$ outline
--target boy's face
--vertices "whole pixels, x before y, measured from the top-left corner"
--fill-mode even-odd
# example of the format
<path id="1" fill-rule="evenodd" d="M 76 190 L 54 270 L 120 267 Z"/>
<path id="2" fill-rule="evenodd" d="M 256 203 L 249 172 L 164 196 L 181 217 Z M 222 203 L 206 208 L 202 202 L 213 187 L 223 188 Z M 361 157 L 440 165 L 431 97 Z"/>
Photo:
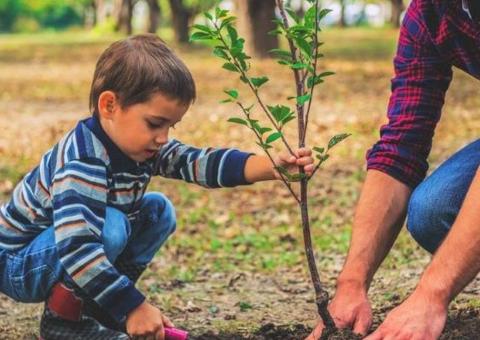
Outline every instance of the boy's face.
<path id="1" fill-rule="evenodd" d="M 132 105 L 126 108 L 122 109 L 116 100 L 116 95 L 109 91 L 106 91 L 99 97 L 99 108 L 101 125 L 107 134 L 120 149 L 124 153 L 132 159 L 138 162 L 142 162 L 154 156 L 161 146 L 167 143 L 169 130 L 173 126 L 180 121 L 187 110 L 188 106 L 181 104 L 178 100 L 170 98 L 159 93 L 153 95 L 149 101 Z M 102 95 L 107 93 L 107 97 L 103 106 L 102 104 Z M 109 99 L 108 92 L 113 95 L 113 104 Z"/>

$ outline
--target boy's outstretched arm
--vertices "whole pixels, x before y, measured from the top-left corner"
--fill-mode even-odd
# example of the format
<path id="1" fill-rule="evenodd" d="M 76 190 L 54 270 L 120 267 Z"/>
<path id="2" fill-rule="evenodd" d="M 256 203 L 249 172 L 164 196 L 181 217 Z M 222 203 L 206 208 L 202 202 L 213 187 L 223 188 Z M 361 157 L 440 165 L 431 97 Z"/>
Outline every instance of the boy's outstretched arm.
<path id="1" fill-rule="evenodd" d="M 252 183 L 269 180 L 281 179 L 280 174 L 275 170 L 273 165 L 267 156 L 252 155 L 248 158 L 245 166 L 244 175 L 247 182 Z M 306 148 L 302 148 L 294 151 L 296 158 L 288 153 L 280 153 L 274 160 L 277 165 L 285 167 L 291 174 L 298 172 L 298 166 L 304 166 L 305 173 L 308 175 L 312 174 L 314 167 L 314 159 L 311 157 L 312 151 Z"/>
<path id="2" fill-rule="evenodd" d="M 153 161 L 152 165 L 153 175 L 159 175 L 164 177 L 178 179 L 197 184 L 207 188 L 231 187 L 249 184 L 264 180 L 281 179 L 280 175 L 274 171 L 273 165 L 267 156 L 257 156 L 231 148 L 199 148 L 184 144 L 177 140 L 173 139 L 163 146 Z M 310 149 L 300 149 L 295 151 L 297 158 L 285 153 L 280 154 L 274 159 L 277 165 L 281 165 L 291 173 L 298 172 L 298 165 L 306 166 L 304 171 L 310 176 L 314 167 Z"/>

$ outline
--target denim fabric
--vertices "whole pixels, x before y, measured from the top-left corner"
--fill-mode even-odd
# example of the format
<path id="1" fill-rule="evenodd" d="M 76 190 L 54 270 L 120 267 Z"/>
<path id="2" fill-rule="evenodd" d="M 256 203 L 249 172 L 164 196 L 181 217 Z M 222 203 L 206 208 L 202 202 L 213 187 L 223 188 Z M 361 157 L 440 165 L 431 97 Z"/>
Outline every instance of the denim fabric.
<path id="1" fill-rule="evenodd" d="M 457 216 L 470 185 L 480 164 L 480 139 L 473 142 L 460 150 L 447 160 L 418 186 L 412 194 L 408 207 L 407 228 L 413 237 L 423 248 L 432 253 L 437 249 L 449 231 Z"/>
<path id="2" fill-rule="evenodd" d="M 176 225 L 175 211 L 172 204 L 162 193 L 147 193 L 141 203 L 140 212 L 135 222 L 131 224 L 123 213 L 107 206 L 105 223 L 102 233 L 102 240 L 107 258 L 114 263 L 118 256 L 129 258 L 132 263 L 143 265 L 148 264 L 165 241 L 175 231 Z M 59 260 L 55 243 L 54 228 L 50 227 L 40 234 L 27 246 L 15 252 L 0 249 L 0 291 L 15 300 L 22 302 L 38 302 L 45 301 L 51 288 L 56 282 L 67 280 L 64 270 Z"/>

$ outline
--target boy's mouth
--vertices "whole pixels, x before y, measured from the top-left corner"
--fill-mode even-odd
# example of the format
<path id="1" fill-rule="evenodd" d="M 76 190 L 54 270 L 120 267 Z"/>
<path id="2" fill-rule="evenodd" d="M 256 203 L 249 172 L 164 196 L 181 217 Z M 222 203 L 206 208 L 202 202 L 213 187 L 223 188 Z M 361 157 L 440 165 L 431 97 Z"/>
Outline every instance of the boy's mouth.
<path id="1" fill-rule="evenodd" d="M 146 155 L 147 153 L 148 158 L 152 157 L 153 156 L 158 152 L 158 149 L 148 149 L 146 150 L 145 151 Z"/>

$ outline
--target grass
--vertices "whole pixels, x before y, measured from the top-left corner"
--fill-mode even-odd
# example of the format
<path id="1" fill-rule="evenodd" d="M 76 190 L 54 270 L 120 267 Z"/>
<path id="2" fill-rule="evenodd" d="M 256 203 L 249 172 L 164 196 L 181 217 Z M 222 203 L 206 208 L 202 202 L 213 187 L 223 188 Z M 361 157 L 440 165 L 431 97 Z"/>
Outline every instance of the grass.
<path id="1" fill-rule="evenodd" d="M 239 272 L 285 280 L 287 286 L 302 282 L 304 291 L 309 291 L 309 279 L 306 271 L 298 209 L 280 183 L 266 183 L 232 189 L 207 190 L 176 181 L 154 178 L 149 189 L 165 192 L 176 206 L 178 218 L 177 232 L 160 252 L 142 281 L 142 286 L 152 300 L 171 313 L 188 310 L 188 301 L 203 306 L 206 314 L 198 313 L 199 317 L 215 318 L 211 322 L 218 329 L 225 327 L 224 314 L 242 311 L 246 316 L 261 311 L 255 300 L 268 297 L 267 293 L 254 293 L 273 287 L 271 283 L 265 283 L 255 276 L 249 277 L 251 295 L 243 296 L 228 285 Z M 331 289 L 348 247 L 354 209 L 365 173 L 364 155 L 366 150 L 378 139 L 378 127 L 385 122 L 385 117 L 397 30 L 356 28 L 347 30 L 329 29 L 322 33 L 326 58 L 321 60 L 321 67 L 338 73 L 316 91 L 308 142 L 312 145 L 322 145 L 333 135 L 340 132 L 350 132 L 354 135 L 337 149 L 310 186 L 310 211 L 313 237 L 321 274 Z M 96 59 L 101 51 L 118 36 L 101 36 L 76 32 L 28 35 L 0 35 L 0 175 L 0 199 L 6 201 L 15 183 L 36 164 L 43 153 L 80 118 L 88 115 L 88 92 Z M 251 99 L 235 78 L 221 70 L 219 62 L 211 56 L 210 51 L 200 46 L 189 48 L 174 46 L 191 69 L 198 86 L 198 100 L 172 136 L 192 145 L 234 146 L 258 152 L 252 138 L 244 131 L 226 122 L 230 115 L 237 114 L 235 107 L 218 105 L 224 89 L 239 85 L 241 94 L 247 101 Z M 430 159 L 433 168 L 458 148 L 478 136 L 480 122 L 478 84 L 457 70 L 446 101 L 443 119 L 438 126 Z M 382 266 L 379 277 L 402 282 L 401 273 L 424 265 L 429 259 L 403 230 L 390 255 Z M 268 102 L 280 101 L 291 93 L 291 74 L 272 61 L 262 60 L 253 65 L 252 72 L 272 74 L 272 79 L 263 95 Z M 394 286 L 380 288 L 382 294 L 375 294 L 379 302 L 396 298 Z M 404 284 L 407 291 L 416 282 L 414 277 Z M 238 326 L 249 322 L 239 317 Z M 471 305 L 478 305 L 478 299 L 469 301 Z M 286 130 L 287 137 L 291 138 L 293 132 Z M 224 295 L 234 296 L 225 301 Z"/>

